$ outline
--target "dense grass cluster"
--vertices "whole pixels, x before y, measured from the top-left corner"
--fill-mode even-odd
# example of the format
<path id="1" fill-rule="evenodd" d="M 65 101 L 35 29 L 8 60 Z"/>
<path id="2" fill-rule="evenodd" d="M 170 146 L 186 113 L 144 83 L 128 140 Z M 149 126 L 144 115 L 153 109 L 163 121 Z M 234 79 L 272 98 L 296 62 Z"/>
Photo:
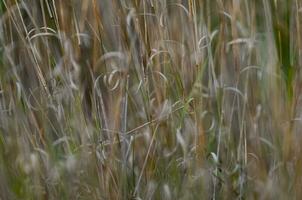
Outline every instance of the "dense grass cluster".
<path id="1" fill-rule="evenodd" d="M 0 0 L 0 200 L 21 199 L 198 199 L 302 199 L 302 104 L 301 100 L 302 78 L 302 0 Z"/>

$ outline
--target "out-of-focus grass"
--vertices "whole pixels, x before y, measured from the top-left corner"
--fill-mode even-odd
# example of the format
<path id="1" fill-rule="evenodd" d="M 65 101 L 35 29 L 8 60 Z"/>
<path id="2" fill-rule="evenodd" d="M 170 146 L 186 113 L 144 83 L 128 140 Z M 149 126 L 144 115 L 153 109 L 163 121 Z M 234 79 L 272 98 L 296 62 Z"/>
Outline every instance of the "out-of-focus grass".
<path id="1" fill-rule="evenodd" d="M 241 0 L 226 1 L 216 0 L 127 0 L 88 0 L 82 1 L 0 0 L 0 199 L 300 199 L 302 194 L 301 187 L 301 107 L 300 99 L 301 79 L 301 18 L 302 2 L 298 0 Z"/>

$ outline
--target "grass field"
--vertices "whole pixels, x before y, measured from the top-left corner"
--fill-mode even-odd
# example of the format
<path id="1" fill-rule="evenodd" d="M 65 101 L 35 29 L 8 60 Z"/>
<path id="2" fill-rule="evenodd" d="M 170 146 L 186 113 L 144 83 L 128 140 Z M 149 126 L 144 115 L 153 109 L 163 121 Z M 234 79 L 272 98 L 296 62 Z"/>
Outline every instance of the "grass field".
<path id="1" fill-rule="evenodd" d="M 302 199 L 302 104 L 301 100 L 302 72 L 302 0 L 0 0 L 0 200 L 21 199 L 168 199 Z"/>

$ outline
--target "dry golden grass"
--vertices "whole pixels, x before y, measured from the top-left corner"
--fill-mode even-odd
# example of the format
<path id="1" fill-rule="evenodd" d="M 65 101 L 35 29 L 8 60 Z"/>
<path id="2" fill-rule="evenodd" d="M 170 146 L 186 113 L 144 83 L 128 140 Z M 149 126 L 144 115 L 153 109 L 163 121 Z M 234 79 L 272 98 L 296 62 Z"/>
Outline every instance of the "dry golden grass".
<path id="1" fill-rule="evenodd" d="M 0 0 L 0 199 L 196 199 L 302 199 L 301 133 L 302 129 L 301 79 L 302 49 L 302 0 L 113 0 Z"/>

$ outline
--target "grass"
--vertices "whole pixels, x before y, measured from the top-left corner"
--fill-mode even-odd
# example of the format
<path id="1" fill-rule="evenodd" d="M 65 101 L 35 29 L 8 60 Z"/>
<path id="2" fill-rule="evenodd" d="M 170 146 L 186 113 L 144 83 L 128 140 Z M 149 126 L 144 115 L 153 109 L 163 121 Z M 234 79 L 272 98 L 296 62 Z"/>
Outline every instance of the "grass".
<path id="1" fill-rule="evenodd" d="M 302 199 L 301 114 L 301 51 L 302 45 L 301 18 L 302 2 L 298 0 L 257 0 L 253 1 L 191 0 L 118 0 L 106 1 L 88 0 L 84 1 L 34 0 L 0 0 L 0 199 L 206 199 Z"/>

